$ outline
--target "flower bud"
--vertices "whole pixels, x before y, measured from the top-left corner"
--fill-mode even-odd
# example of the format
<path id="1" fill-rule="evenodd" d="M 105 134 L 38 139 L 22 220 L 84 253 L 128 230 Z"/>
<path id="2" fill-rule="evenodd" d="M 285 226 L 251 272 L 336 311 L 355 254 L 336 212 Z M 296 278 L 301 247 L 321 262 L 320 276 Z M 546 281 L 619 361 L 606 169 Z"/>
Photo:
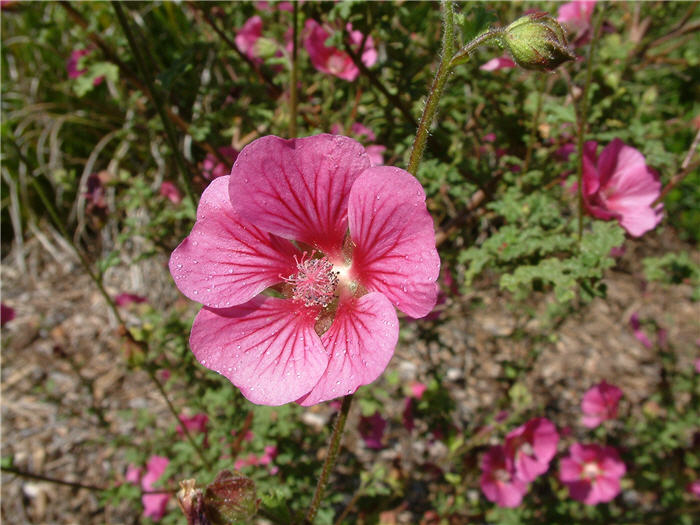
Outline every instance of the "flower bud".
<path id="1" fill-rule="evenodd" d="M 522 17 L 509 25 L 503 32 L 501 39 L 503 44 L 510 52 L 517 64 L 526 69 L 547 70 L 552 70 L 567 60 L 575 60 L 576 57 L 568 47 L 568 43 L 564 31 L 557 21 L 548 14 L 543 12 L 535 12 Z"/>
<path id="2" fill-rule="evenodd" d="M 203 501 L 205 514 L 212 525 L 224 525 L 249 523 L 257 512 L 259 501 L 256 497 L 255 483 L 249 478 L 224 470 L 219 473 L 214 481 L 206 488 Z"/>
<path id="3" fill-rule="evenodd" d="M 181 490 L 177 494 L 177 500 L 180 507 L 187 519 L 188 525 L 211 525 L 204 512 L 201 490 L 196 489 L 196 481 L 192 479 L 180 481 Z"/>

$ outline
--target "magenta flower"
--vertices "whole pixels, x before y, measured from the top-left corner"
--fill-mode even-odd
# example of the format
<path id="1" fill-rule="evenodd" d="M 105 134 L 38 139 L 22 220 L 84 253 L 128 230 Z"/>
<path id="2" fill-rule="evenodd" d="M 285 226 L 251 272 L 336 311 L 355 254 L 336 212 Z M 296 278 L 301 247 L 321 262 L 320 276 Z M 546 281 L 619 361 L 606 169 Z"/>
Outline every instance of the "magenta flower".
<path id="1" fill-rule="evenodd" d="M 605 220 L 616 219 L 631 236 L 639 236 L 656 227 L 662 218 L 662 204 L 652 207 L 654 202 L 660 195 L 661 184 L 656 176 L 645 163 L 645 158 L 639 151 L 625 144 L 619 139 L 615 139 L 601 151 L 600 157 L 596 157 L 597 143 L 593 141 L 586 142 L 584 149 L 583 170 L 583 195 L 586 208 L 595 217 Z"/>
<path id="2" fill-rule="evenodd" d="M 359 70 L 347 53 L 334 47 L 324 44 L 330 35 L 328 31 L 313 19 L 308 19 L 305 26 L 305 34 L 304 45 L 311 59 L 312 64 L 317 70 L 348 81 L 354 81 L 359 75 Z M 369 67 L 375 64 L 378 57 L 372 37 L 368 35 L 361 57 L 362 63 Z M 351 43 L 355 50 L 359 52 L 364 36 L 360 31 L 353 31 L 350 23 L 345 27 L 349 33 Z"/>
<path id="3" fill-rule="evenodd" d="M 256 49 L 256 45 L 258 41 L 262 36 L 262 20 L 260 16 L 256 15 L 247 20 L 235 36 L 234 42 L 242 52 L 256 64 L 262 64 L 263 60 L 259 55 Z"/>
<path id="4" fill-rule="evenodd" d="M 641 327 L 641 324 L 639 320 L 639 316 L 637 312 L 636 312 L 631 315 L 630 320 L 630 325 L 633 331 L 635 338 L 647 348 L 652 348 L 653 344 L 644 331 Z"/>
<path id="5" fill-rule="evenodd" d="M 146 466 L 146 472 L 141 481 L 142 490 L 147 491 L 154 491 L 158 490 L 155 486 L 156 483 L 162 476 L 169 463 L 168 459 L 162 456 L 153 455 L 149 459 Z M 155 521 L 159 520 L 164 516 L 170 495 L 168 492 L 145 494 L 142 497 L 142 503 L 144 507 L 144 516 L 149 517 Z"/>
<path id="6" fill-rule="evenodd" d="M 271 135 L 252 142 L 239 154 L 230 176 L 216 178 L 203 193 L 192 232 L 171 255 L 170 270 L 177 286 L 186 296 L 204 304 L 193 325 L 189 344 L 200 363 L 228 378 L 251 402 L 275 406 L 296 400 L 306 406 L 346 395 L 375 380 L 388 365 L 398 338 L 398 321 L 394 306 L 413 318 L 427 315 L 435 304 L 440 263 L 435 244 L 433 222 L 425 206 L 425 194 L 419 182 L 410 174 L 396 167 L 371 167 L 366 151 L 358 142 L 343 136 L 321 135 L 288 141 Z M 260 293 L 267 289 L 274 290 L 276 296 Z"/>
<path id="7" fill-rule="evenodd" d="M 688 493 L 700 498 L 700 480 L 695 480 L 687 485 L 686 489 Z"/>
<path id="8" fill-rule="evenodd" d="M 548 470 L 550 461 L 556 453 L 559 437 L 555 425 L 547 419 L 542 417 L 533 419 L 515 429 L 507 434 L 505 444 L 506 454 L 512 459 L 515 470 L 516 476 L 529 483 Z"/>
<path id="9" fill-rule="evenodd" d="M 516 66 L 515 62 L 507 56 L 500 57 L 494 58 L 481 65 L 479 69 L 486 71 L 494 71 L 502 69 L 508 69 L 515 68 Z"/>
<path id="10" fill-rule="evenodd" d="M 584 414 L 582 421 L 585 426 L 589 428 L 594 428 L 604 421 L 617 418 L 618 404 L 623 394 L 619 388 L 604 381 L 602 382 L 592 387 L 584 394 L 581 405 L 582 410 Z"/>
<path id="11" fill-rule="evenodd" d="M 115 304 L 119 307 L 125 307 L 133 303 L 139 304 L 147 302 L 146 298 L 135 294 L 127 293 L 119 293 L 114 299 Z"/>
<path id="12" fill-rule="evenodd" d="M 168 199 L 175 204 L 179 204 L 182 200 L 182 195 L 180 191 L 174 183 L 167 181 L 161 183 L 159 191 L 160 195 Z"/>
<path id="13" fill-rule="evenodd" d="M 125 480 L 130 483 L 135 485 L 139 484 L 142 474 L 142 469 L 130 463 L 127 468 L 125 475 Z"/>
<path id="14" fill-rule="evenodd" d="M 89 54 L 93 51 L 87 48 L 72 51 L 70 57 L 66 63 L 66 67 L 69 78 L 73 79 L 81 76 L 87 72 L 87 69 L 78 69 L 81 59 Z M 97 86 L 103 82 L 105 76 L 99 76 L 93 79 L 93 85 Z"/>
<path id="15" fill-rule="evenodd" d="M 568 27 L 569 31 L 576 33 L 581 33 L 589 28 L 592 14 L 597 0 L 576 0 L 571 2 L 559 5 L 557 20 Z"/>
<path id="16" fill-rule="evenodd" d="M 223 157 L 227 159 L 227 162 L 221 162 L 216 156 L 211 153 L 207 154 L 202 164 L 203 174 L 202 174 L 205 179 L 210 181 L 216 178 L 230 174 L 230 169 L 238 155 L 238 151 L 232 147 L 228 146 L 218 148 L 218 151 Z"/>
<path id="17" fill-rule="evenodd" d="M 206 433 L 209 419 L 207 415 L 203 413 L 198 413 L 190 417 L 183 413 L 179 415 L 180 422 L 189 432 L 200 433 Z M 184 431 L 181 425 L 177 425 L 176 430 L 179 436 L 184 436 Z"/>
<path id="18" fill-rule="evenodd" d="M 700 373 L 700 358 L 697 358 L 694 363 L 695 371 L 698 373 Z"/>
<path id="19" fill-rule="evenodd" d="M 0 326 L 5 326 L 5 324 L 13 320 L 16 316 L 14 308 L 8 306 L 3 303 L 0 303 Z"/>
<path id="20" fill-rule="evenodd" d="M 384 447 L 382 440 L 387 424 L 387 420 L 381 416 L 377 410 L 371 417 L 361 416 L 358 428 L 360 435 L 368 448 L 378 450 Z"/>
<path id="21" fill-rule="evenodd" d="M 518 507 L 528 489 L 528 484 L 516 475 L 512 460 L 506 453 L 504 446 L 498 445 L 490 448 L 483 456 L 481 464 L 482 474 L 480 478 L 480 486 L 487 499 L 502 507 Z"/>
<path id="22" fill-rule="evenodd" d="M 89 203 L 89 208 L 96 210 L 104 210 L 107 206 L 105 199 L 105 187 L 100 173 L 91 173 L 87 179 L 87 190 L 84 196 Z"/>
<path id="23" fill-rule="evenodd" d="M 561 459 L 559 477 L 560 481 L 568 487 L 570 495 L 573 499 L 591 505 L 611 501 L 620 491 L 620 478 L 626 473 L 626 467 L 620 459 L 618 452 L 612 447 L 594 444 L 588 445 L 573 443 L 569 450 L 569 456 Z"/>

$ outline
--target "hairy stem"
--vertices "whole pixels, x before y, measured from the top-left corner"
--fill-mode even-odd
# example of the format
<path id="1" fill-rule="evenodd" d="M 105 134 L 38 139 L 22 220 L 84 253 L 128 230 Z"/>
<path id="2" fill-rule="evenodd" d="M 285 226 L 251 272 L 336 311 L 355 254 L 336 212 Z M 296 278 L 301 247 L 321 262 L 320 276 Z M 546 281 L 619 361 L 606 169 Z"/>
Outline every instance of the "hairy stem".
<path id="1" fill-rule="evenodd" d="M 340 411 L 337 417 L 329 443 L 329 447 L 319 480 L 316 487 L 312 500 L 307 512 L 304 523 L 308 525 L 312 524 L 319 508 L 328 479 L 336 461 L 345 425 L 351 405 L 353 394 L 344 397 Z"/>
<path id="2" fill-rule="evenodd" d="M 430 127 L 437 111 L 438 103 L 451 70 L 451 62 L 454 52 L 454 23 L 453 19 L 454 9 L 452 2 L 446 1 L 442 3 L 443 21 L 443 34 L 441 60 L 427 98 L 423 112 L 414 141 L 409 160 L 407 171 L 415 176 L 425 148 Z"/>

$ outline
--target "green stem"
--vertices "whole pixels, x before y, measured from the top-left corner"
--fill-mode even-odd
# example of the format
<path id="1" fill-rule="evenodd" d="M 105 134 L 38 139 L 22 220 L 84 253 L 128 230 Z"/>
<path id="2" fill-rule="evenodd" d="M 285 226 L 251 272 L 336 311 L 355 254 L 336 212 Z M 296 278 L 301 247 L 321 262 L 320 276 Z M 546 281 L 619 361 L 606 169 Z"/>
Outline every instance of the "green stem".
<path id="1" fill-rule="evenodd" d="M 345 425 L 351 405 L 353 393 L 344 397 L 341 408 L 336 420 L 335 425 L 329 443 L 329 447 L 322 471 L 304 521 L 305 525 L 312 525 L 320 505 L 321 501 L 328 479 L 336 461 Z"/>
<path id="2" fill-rule="evenodd" d="M 437 111 L 438 103 L 445 85 L 449 77 L 454 50 L 454 23 L 453 19 L 454 11 L 453 3 L 445 0 L 442 4 L 443 20 L 443 34 L 441 60 L 430 90 L 417 131 L 409 159 L 407 171 L 415 176 L 425 148 L 430 127 Z"/>
<path id="3" fill-rule="evenodd" d="M 295 138 L 297 135 L 297 82 L 298 66 L 297 62 L 298 46 L 298 2 L 293 2 L 293 38 L 292 57 L 290 85 L 290 113 L 289 138 Z"/>
<path id="4" fill-rule="evenodd" d="M 599 12 L 597 17 L 587 58 L 587 65 L 585 81 L 582 92 L 579 112 L 577 150 L 578 156 L 577 179 L 578 186 L 577 190 L 578 210 L 578 238 L 579 246 L 582 239 L 583 229 L 584 202 L 583 195 L 583 149 L 586 130 L 586 126 L 588 103 L 588 92 L 592 77 L 592 60 L 599 37 L 605 10 L 598 6 Z"/>
<path id="5" fill-rule="evenodd" d="M 170 147 L 172 151 L 185 188 L 186 193 L 193 206 L 196 208 L 197 203 L 191 179 L 188 175 L 188 170 L 184 159 L 178 145 L 178 141 L 171 121 L 168 117 L 160 92 L 156 89 L 152 78 L 141 50 L 135 38 L 120 2 L 114 0 L 112 3 L 119 22 L 126 37 L 140 73 L 143 78 L 162 122 Z"/>

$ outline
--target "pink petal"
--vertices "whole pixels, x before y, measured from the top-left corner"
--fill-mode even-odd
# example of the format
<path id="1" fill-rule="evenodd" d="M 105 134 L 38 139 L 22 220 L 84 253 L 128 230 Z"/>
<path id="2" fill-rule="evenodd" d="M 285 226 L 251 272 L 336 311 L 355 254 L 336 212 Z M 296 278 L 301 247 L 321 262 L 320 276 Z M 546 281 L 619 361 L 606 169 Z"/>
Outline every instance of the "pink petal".
<path id="1" fill-rule="evenodd" d="M 600 425 L 600 424 L 603 420 L 598 416 L 583 416 L 582 419 L 582 424 L 588 428 L 594 428 Z"/>
<path id="2" fill-rule="evenodd" d="M 597 164 L 597 152 L 598 144 L 594 141 L 588 141 L 584 144 L 583 153 L 583 188 L 584 196 L 590 196 L 597 192 L 600 186 L 599 176 Z"/>
<path id="3" fill-rule="evenodd" d="M 608 502 L 615 498 L 619 493 L 621 489 L 620 486 L 619 478 L 611 478 L 604 476 L 599 476 L 591 486 L 591 490 L 587 499 L 583 502 L 590 504 L 597 504 L 603 502 Z"/>
<path id="4" fill-rule="evenodd" d="M 142 497 L 142 503 L 144 507 L 143 515 L 150 518 L 155 521 L 159 521 L 166 513 L 167 505 L 170 495 L 169 493 L 159 493 L 157 494 L 144 494 Z"/>
<path id="5" fill-rule="evenodd" d="M 176 285 L 186 296 L 207 306 L 217 308 L 245 303 L 268 287 L 282 281 L 281 275 L 288 276 L 297 271 L 294 256 L 297 252 L 291 243 L 262 231 L 243 220 L 233 212 L 228 195 L 229 176 L 214 179 L 204 192 L 197 212 L 197 220 L 190 234 L 172 253 L 169 264 L 170 270 Z"/>
<path id="6" fill-rule="evenodd" d="M 351 191 L 349 207 L 349 228 L 355 247 L 353 254 L 352 273 L 367 289 L 381 292 L 398 308 L 410 316 L 418 318 L 427 315 L 436 304 L 438 288 L 436 281 L 439 275 L 440 261 L 436 248 L 433 221 L 426 208 L 424 192 L 419 182 L 407 172 L 398 168 L 382 166 L 369 168 L 357 180 Z"/>
<path id="7" fill-rule="evenodd" d="M 563 482 L 572 482 L 580 479 L 582 470 L 580 463 L 569 457 L 565 457 L 560 460 L 559 463 L 560 468 L 559 473 L 559 479 Z"/>
<path id="8" fill-rule="evenodd" d="M 347 217 L 348 197 L 354 181 L 369 165 L 370 161 L 363 147 L 355 141 L 346 137 L 323 134 L 306 138 L 286 140 L 273 136 L 267 136 L 256 140 L 244 148 L 233 166 L 229 189 L 234 209 L 246 220 L 258 227 L 285 238 L 297 240 L 316 247 L 332 258 L 338 258 L 347 227 Z"/>
<path id="9" fill-rule="evenodd" d="M 571 498 L 575 500 L 590 504 L 591 498 L 591 492 L 592 488 L 591 483 L 585 480 L 576 480 L 578 481 L 573 481 L 566 484 L 568 487 Z"/>
<path id="10" fill-rule="evenodd" d="M 308 406 L 355 392 L 361 386 L 373 382 L 385 369 L 393 354 L 398 338 L 399 325 L 394 308 L 386 297 L 378 293 L 370 293 L 358 299 L 350 299 L 341 303 L 331 327 L 321 338 L 323 344 L 330 356 L 328 366 L 318 383 L 309 394 L 298 400 L 302 406 Z"/>
<path id="11" fill-rule="evenodd" d="M 254 62 L 259 64 L 263 62 L 256 52 L 255 45 L 262 35 L 262 19 L 256 15 L 247 20 L 238 32 L 235 38 L 235 42 L 239 49 Z"/>
<path id="12" fill-rule="evenodd" d="M 492 59 L 481 65 L 479 69 L 486 71 L 494 71 L 502 69 L 508 69 L 516 67 L 516 64 L 510 58 L 506 57 L 498 57 Z"/>
<path id="13" fill-rule="evenodd" d="M 328 359 L 320 339 L 314 330 L 317 311 L 289 300 L 259 296 L 245 304 L 222 310 L 202 309 L 195 319 L 190 336 L 190 345 L 195 356 L 201 364 L 223 375 L 239 388 L 246 398 L 256 404 L 279 405 L 293 401 L 308 393 L 316 384 L 326 368 Z"/>

